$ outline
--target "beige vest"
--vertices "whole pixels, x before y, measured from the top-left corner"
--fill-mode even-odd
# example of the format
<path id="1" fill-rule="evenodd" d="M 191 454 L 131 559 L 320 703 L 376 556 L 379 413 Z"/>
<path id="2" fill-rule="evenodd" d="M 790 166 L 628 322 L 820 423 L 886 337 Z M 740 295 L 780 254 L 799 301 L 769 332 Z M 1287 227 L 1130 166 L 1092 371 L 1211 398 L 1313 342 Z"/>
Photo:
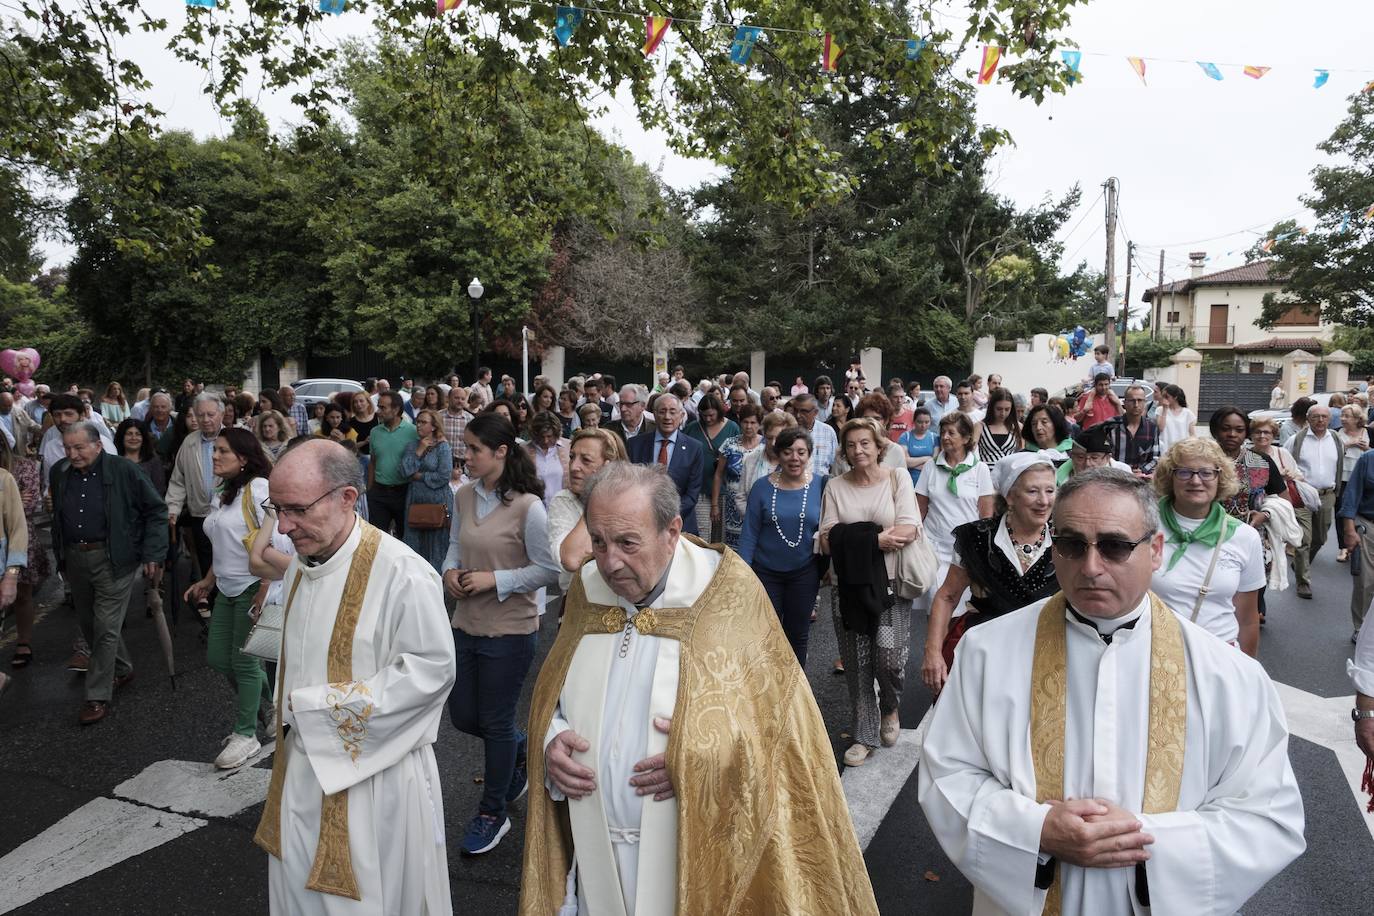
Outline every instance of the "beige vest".
<path id="1" fill-rule="evenodd" d="M 468 484 L 459 489 L 456 496 L 456 510 L 462 520 L 460 536 L 460 552 L 463 569 L 491 571 L 521 568 L 530 564 L 524 541 L 525 522 L 529 508 L 540 499 L 532 494 L 513 494 L 508 504 L 500 506 L 484 518 L 477 518 L 474 485 Z M 513 593 L 503 601 L 498 599 L 496 589 L 474 596 L 457 600 L 451 622 L 453 627 L 475 636 L 527 635 L 538 631 L 538 611 L 534 593 Z"/>

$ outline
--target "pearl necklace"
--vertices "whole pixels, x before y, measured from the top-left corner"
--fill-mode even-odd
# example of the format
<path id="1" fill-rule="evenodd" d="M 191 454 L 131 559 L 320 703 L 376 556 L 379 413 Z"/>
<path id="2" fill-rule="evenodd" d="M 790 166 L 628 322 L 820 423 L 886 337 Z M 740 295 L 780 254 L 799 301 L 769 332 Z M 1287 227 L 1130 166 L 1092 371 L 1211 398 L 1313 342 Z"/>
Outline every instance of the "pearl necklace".
<path id="1" fill-rule="evenodd" d="M 770 475 L 770 483 L 773 489 L 771 500 L 771 512 L 774 525 L 777 532 L 782 541 L 789 547 L 794 549 L 800 546 L 803 540 L 806 520 L 806 511 L 811 475 L 807 473 L 802 490 L 802 501 L 799 519 L 799 529 L 796 541 L 789 540 L 780 526 L 777 508 L 778 482 L 781 478 L 780 471 Z"/>
<path id="2" fill-rule="evenodd" d="M 1027 559 L 1034 555 L 1043 545 L 1049 530 L 1049 523 L 1044 525 L 1037 540 L 1029 544 L 1018 544 L 1011 526 L 1009 514 L 1005 520 L 1006 529 L 1011 542 L 1020 552 Z"/>

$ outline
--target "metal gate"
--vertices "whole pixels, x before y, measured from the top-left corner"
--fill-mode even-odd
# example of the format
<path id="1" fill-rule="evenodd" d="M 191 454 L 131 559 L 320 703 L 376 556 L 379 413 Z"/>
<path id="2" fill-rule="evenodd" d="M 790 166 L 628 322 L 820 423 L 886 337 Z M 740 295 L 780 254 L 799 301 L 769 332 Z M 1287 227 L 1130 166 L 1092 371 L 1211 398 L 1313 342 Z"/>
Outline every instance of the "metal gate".
<path id="1" fill-rule="evenodd" d="M 1195 409 L 1199 423 L 1207 423 L 1213 411 L 1223 406 L 1233 405 L 1248 413 L 1252 410 L 1269 407 L 1270 395 L 1279 374 L 1230 372 L 1220 373 L 1204 373 L 1200 375 L 1199 392 L 1199 403 Z"/>

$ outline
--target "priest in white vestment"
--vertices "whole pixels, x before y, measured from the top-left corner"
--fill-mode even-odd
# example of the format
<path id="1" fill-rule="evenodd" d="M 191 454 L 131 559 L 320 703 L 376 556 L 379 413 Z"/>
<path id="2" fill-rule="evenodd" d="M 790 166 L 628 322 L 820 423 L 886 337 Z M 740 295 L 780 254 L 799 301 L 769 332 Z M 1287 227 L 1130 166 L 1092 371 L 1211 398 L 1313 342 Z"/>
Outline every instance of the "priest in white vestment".
<path id="1" fill-rule="evenodd" d="M 586 519 L 595 559 L 575 576 L 558 638 L 541 671 L 531 706 L 531 735 L 543 734 L 543 755 L 530 754 L 531 784 L 544 787 L 531 793 L 520 911 L 528 916 L 666 916 L 676 914 L 837 914 L 874 916 L 878 913 L 819 711 L 760 582 L 736 554 L 680 536 L 677 490 L 661 468 L 612 461 L 587 484 Z"/>
<path id="2" fill-rule="evenodd" d="M 360 519 L 353 510 L 362 485 L 355 456 L 333 442 L 305 442 L 284 454 L 270 477 L 270 501 L 277 511 L 279 531 L 291 538 L 298 554 L 284 575 L 286 614 L 278 671 L 277 702 L 280 719 L 272 782 L 255 841 L 269 852 L 270 912 L 284 916 L 307 914 L 450 914 L 451 908 L 440 779 L 432 747 L 455 675 L 454 652 L 439 576 L 420 555 Z"/>
<path id="3" fill-rule="evenodd" d="M 919 801 L 943 849 L 975 886 L 974 914 L 1232 914 L 1305 849 L 1303 806 L 1287 754 L 1288 731 L 1277 693 L 1258 662 L 1169 611 L 1148 590 L 1152 572 L 1160 566 L 1164 541 L 1149 486 L 1114 468 L 1081 472 L 1062 485 L 1055 507 L 1055 561 L 1062 593 L 970 631 L 960 643 L 948 683 L 939 697 L 923 747 L 919 776 Z"/>

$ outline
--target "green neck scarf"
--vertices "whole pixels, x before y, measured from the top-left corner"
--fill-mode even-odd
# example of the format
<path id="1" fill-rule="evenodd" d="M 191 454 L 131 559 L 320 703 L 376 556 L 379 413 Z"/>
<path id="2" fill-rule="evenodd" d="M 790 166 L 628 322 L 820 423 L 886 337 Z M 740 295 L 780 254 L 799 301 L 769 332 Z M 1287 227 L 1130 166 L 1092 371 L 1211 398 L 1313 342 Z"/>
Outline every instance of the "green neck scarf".
<path id="1" fill-rule="evenodd" d="M 958 465 L 951 467 L 941 451 L 939 465 L 945 468 L 949 475 L 947 485 L 949 492 L 953 495 L 958 496 L 958 477 L 978 464 L 978 457 L 975 451 L 968 453 L 964 461 Z"/>
<path id="2" fill-rule="evenodd" d="M 1170 498 L 1159 499 L 1158 505 L 1162 523 L 1167 534 L 1166 543 L 1178 545 L 1169 558 L 1166 569 L 1170 572 L 1182 558 L 1191 544 L 1197 542 L 1214 549 L 1219 542 L 1229 541 L 1241 524 L 1239 520 L 1227 514 L 1219 502 L 1214 501 L 1207 517 L 1197 529 L 1190 532 L 1180 527 Z"/>

